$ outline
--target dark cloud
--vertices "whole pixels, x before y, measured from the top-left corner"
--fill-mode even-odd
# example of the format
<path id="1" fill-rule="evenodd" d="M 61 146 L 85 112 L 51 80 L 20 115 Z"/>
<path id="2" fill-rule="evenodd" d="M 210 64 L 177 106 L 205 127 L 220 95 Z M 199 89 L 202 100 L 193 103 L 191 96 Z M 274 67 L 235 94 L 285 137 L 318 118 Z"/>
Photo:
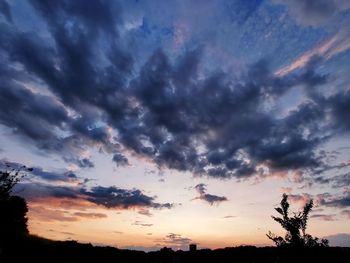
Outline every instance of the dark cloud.
<path id="1" fill-rule="evenodd" d="M 3 158 L 1 159 L 0 160 L 0 169 L 3 170 L 9 171 L 14 170 L 21 171 L 25 173 L 27 172 L 31 172 L 32 170 L 32 168 L 25 165 L 24 164 L 10 161 L 6 160 L 8 159 Z"/>
<path id="2" fill-rule="evenodd" d="M 78 0 L 73 2 L 65 0 L 57 2 L 53 2 L 49 0 L 31 0 L 32 4 L 48 22 L 52 26 L 58 26 L 58 24 L 63 23 L 65 19 L 70 19 L 78 21 L 87 28 L 91 28 L 95 31 L 100 30 L 110 34 L 117 34 L 116 28 L 119 17 L 118 9 L 108 1 L 97 1 L 87 4 L 82 0 Z"/>
<path id="3" fill-rule="evenodd" d="M 346 91 L 341 91 L 329 97 L 325 98 L 325 105 L 328 106 L 331 111 L 332 117 L 332 124 L 334 128 L 338 131 L 342 133 L 349 133 L 350 131 L 350 125 L 348 121 L 347 121 L 350 117 L 350 90 L 344 90 Z"/>
<path id="4" fill-rule="evenodd" d="M 249 17 L 255 14 L 256 10 L 258 10 L 263 1 L 264 0 L 253 0 L 249 1 L 239 0 L 237 1 L 229 1 L 225 3 L 226 10 L 229 16 L 230 20 L 232 20 L 232 22 L 235 22 L 241 26 L 244 24 Z"/>
<path id="5" fill-rule="evenodd" d="M 228 177 L 247 177 L 256 173 L 256 162 L 268 164 L 277 169 L 308 168 L 320 165 L 320 161 L 314 152 L 315 148 L 324 140 L 317 129 L 317 121 L 323 118 L 323 111 L 311 103 L 303 105 L 279 122 L 270 115 L 266 114 L 259 107 L 267 96 L 278 96 L 284 93 L 295 81 L 288 82 L 271 76 L 266 62 L 262 61 L 252 66 L 247 76 L 248 81 L 242 85 L 233 85 L 224 73 L 215 74 L 202 82 L 188 83 L 193 88 L 179 87 L 172 85 L 177 82 L 173 77 L 173 68 L 167 58 L 161 51 L 157 51 L 144 66 L 139 76 L 132 85 L 136 90 L 135 94 L 146 110 L 139 126 L 143 126 L 147 123 L 147 128 L 138 131 L 140 138 L 147 142 L 147 149 L 140 143 L 131 142 L 128 136 L 126 143 L 137 147 L 139 152 L 150 155 L 155 153 L 158 165 L 180 170 L 188 170 L 198 174 L 206 174 L 213 177 L 223 178 Z M 205 145 L 208 151 L 203 154 L 198 154 L 196 143 Z M 306 138 L 303 133 L 306 126 L 316 132 Z M 250 163 L 243 159 L 244 155 L 251 159 Z M 193 53 L 188 54 L 193 59 Z"/>
<path id="6" fill-rule="evenodd" d="M 112 37 L 117 37 L 117 10 L 107 2 L 101 1 L 87 5 L 82 1 L 73 2 L 65 1 L 54 3 L 50 1 L 32 1 L 34 6 L 48 23 L 51 36 L 56 45 L 52 47 L 46 42 L 31 34 L 20 33 L 14 27 L 2 26 L 1 35 L 4 40 L 1 45 L 6 54 L 4 58 L 19 62 L 24 66 L 21 72 L 10 67 L 5 68 L 10 74 L 4 75 L 6 81 L 2 81 L 4 86 L 1 90 L 4 108 L 8 108 L 6 103 L 16 100 L 18 114 L 13 107 L 12 113 L 5 116 L 6 112 L 2 111 L 1 122 L 10 127 L 20 134 L 30 138 L 39 143 L 40 148 L 54 150 L 61 152 L 65 149 L 70 153 L 76 148 L 80 149 L 92 142 L 99 142 L 111 146 L 105 127 L 96 127 L 96 122 L 101 120 L 98 114 L 92 115 L 84 104 L 106 104 L 107 94 L 113 92 L 114 86 L 119 84 L 108 78 L 107 74 L 116 76 L 116 70 L 128 67 L 121 59 L 115 47 L 110 55 L 112 65 L 101 76 L 102 80 L 98 80 L 92 65 L 92 43 L 100 38 L 98 32 L 103 32 Z M 44 96 L 26 89 L 15 81 L 26 76 L 31 76 L 24 79 L 26 83 L 33 78 L 46 84 L 52 92 L 59 97 L 56 101 L 55 96 Z M 73 117 L 68 117 L 64 106 L 58 102 L 62 100 L 64 105 L 77 110 L 78 114 Z M 55 132 L 58 128 L 72 134 L 70 137 L 62 138 Z M 99 81 L 110 80 L 106 85 Z M 72 28 L 66 25 L 72 21 Z M 95 90 L 98 85 L 101 89 Z"/>
<path id="7" fill-rule="evenodd" d="M 68 186 L 55 186 L 47 184 L 37 183 L 21 183 L 16 186 L 15 191 L 18 191 L 19 194 L 24 197 L 30 202 L 31 201 L 36 202 L 34 201 L 50 198 L 64 199 L 68 199 L 79 200 L 79 188 L 72 187 Z"/>
<path id="8" fill-rule="evenodd" d="M 46 171 L 44 170 L 40 167 L 33 167 L 31 174 L 42 179 L 46 181 L 67 182 L 69 181 L 74 182 L 78 182 L 81 180 L 80 179 L 74 172 L 70 171 L 60 172 L 56 172 Z"/>
<path id="9" fill-rule="evenodd" d="M 5 17 L 8 22 L 12 22 L 12 17 L 10 7 L 6 0 L 0 0 L 0 14 L 1 14 Z"/>
<path id="10" fill-rule="evenodd" d="M 83 158 L 79 160 L 78 161 L 77 163 L 80 168 L 90 168 L 94 167 L 94 163 L 89 159 L 87 158 Z"/>
<path id="11" fill-rule="evenodd" d="M 340 188 L 345 187 L 350 185 L 350 172 L 343 174 L 330 177 L 322 176 L 314 178 L 314 182 L 321 184 L 326 184 L 331 186 L 334 188 Z"/>
<path id="12" fill-rule="evenodd" d="M 148 196 L 142 193 L 142 191 L 136 189 L 130 190 L 118 188 L 113 186 L 111 187 L 105 187 L 99 186 L 93 187 L 89 190 L 80 186 L 75 187 L 71 186 L 56 186 L 39 183 L 21 183 L 16 188 L 20 195 L 24 196 L 30 202 L 42 201 L 45 202 L 45 199 L 55 198 L 65 200 L 71 200 L 77 202 L 85 202 L 109 208 L 122 209 L 169 209 L 173 207 L 173 204 L 169 203 L 159 203 L 155 202 L 155 197 Z"/>
<path id="13" fill-rule="evenodd" d="M 310 0 L 306 1 L 302 0 L 274 0 L 274 2 L 287 6 L 290 13 L 292 17 L 296 19 L 299 22 L 305 25 L 316 25 L 323 24 L 329 20 L 335 13 L 341 10 L 350 8 L 350 6 L 346 0 Z"/>
<path id="14" fill-rule="evenodd" d="M 173 204 L 167 203 L 158 203 L 154 201 L 155 197 L 148 196 L 144 194 L 139 189 L 127 190 L 112 186 L 113 187 L 107 187 L 97 186 L 90 189 L 92 190 L 86 190 L 82 189 L 81 192 L 83 194 L 87 197 L 87 200 L 98 205 L 101 205 L 108 208 L 117 208 L 121 209 L 140 208 L 154 208 L 156 209 L 167 208 L 169 209 L 173 207 Z"/>
<path id="15" fill-rule="evenodd" d="M 25 136 L 33 141 L 39 146 L 45 148 L 55 147 L 55 144 L 58 140 L 54 131 L 56 129 L 60 129 L 65 121 L 69 119 L 67 112 L 63 105 L 51 97 L 34 93 L 20 84 L 12 80 L 6 80 L 6 77 L 0 75 L 1 80 L 0 97 L 1 108 L 0 119 L 1 123 L 13 129 L 14 132 Z M 2 66 L 0 62 L 0 68 Z"/>
<path id="16" fill-rule="evenodd" d="M 199 194 L 199 196 L 194 199 L 199 199 L 207 202 L 211 205 L 216 204 L 218 204 L 224 201 L 228 201 L 228 199 L 226 197 L 222 196 L 218 196 L 206 193 L 207 189 L 205 184 L 199 184 L 195 186 L 195 188 Z"/>
<path id="17" fill-rule="evenodd" d="M 324 205 L 334 207 L 345 208 L 350 207 L 350 193 L 348 193 L 341 197 L 337 197 L 330 200 L 325 201 L 324 204 Z"/>
<path id="18" fill-rule="evenodd" d="M 129 165 L 128 159 L 123 155 L 119 153 L 115 153 L 113 156 L 113 159 L 112 159 L 116 164 L 118 166 L 124 166 Z"/>
<path id="19" fill-rule="evenodd" d="M 300 194 L 292 194 L 288 195 L 288 197 L 292 202 L 304 204 L 310 200 L 313 199 L 316 206 L 324 206 L 342 208 L 346 208 L 350 206 L 350 192 L 346 189 L 342 195 L 335 195 L 328 193 L 324 193 L 315 195 L 311 195 L 306 193 Z"/>
<path id="20" fill-rule="evenodd" d="M 29 172 L 35 177 L 28 179 L 17 185 L 15 190 L 30 201 L 53 198 L 80 200 L 86 201 L 109 208 L 126 209 L 138 208 L 140 214 L 151 216 L 151 214 L 148 209 L 152 208 L 155 209 L 171 208 L 175 205 L 171 203 L 161 203 L 155 202 L 156 196 L 146 196 L 141 190 L 135 189 L 130 190 L 119 188 L 114 186 L 108 187 L 97 186 L 87 189 L 86 185 L 87 181 L 80 178 L 74 173 L 70 171 L 60 172 L 55 172 L 47 171 L 40 167 L 32 167 Z M 6 169 L 9 167 L 12 169 L 17 169 L 27 167 L 22 164 L 13 162 L 9 162 L 5 160 L 0 160 L 0 168 Z M 74 185 L 60 186 L 49 184 L 53 182 L 66 182 L 74 183 Z"/>
<path id="21" fill-rule="evenodd" d="M 128 161 L 123 151 L 129 151 L 133 154 L 148 158 L 160 168 L 174 169 L 217 178 L 247 178 L 264 173 L 283 172 L 295 169 L 311 172 L 325 165 L 323 155 L 318 152 L 319 147 L 330 138 L 339 133 L 348 133 L 350 129 L 347 125 L 349 92 L 339 92 L 326 97 L 315 88 L 330 81 L 328 76 L 318 74 L 316 68 L 320 62 L 319 58 L 312 59 L 303 72 L 281 77 L 275 76 L 270 70 L 270 60 L 262 60 L 248 67 L 247 71 L 236 78 L 218 70 L 203 74 L 200 67 L 205 51 L 204 47 L 188 50 L 177 58 L 171 58 L 159 48 L 144 63 L 135 66 L 134 56 L 119 36 L 118 25 L 122 24 L 120 10 L 112 1 L 99 1 L 88 6 L 84 1 L 32 1 L 32 4 L 37 13 L 47 24 L 48 41 L 44 41 L 40 35 L 22 32 L 13 25 L 1 24 L 0 31 L 1 42 L 0 85 L 0 101 L 3 109 L 0 114 L 0 123 L 10 128 L 15 133 L 37 146 L 40 150 L 61 155 L 64 160 L 84 168 L 94 167 L 92 161 L 82 157 L 82 152 L 90 147 L 98 147 L 103 152 L 112 155 L 112 160 L 118 165 L 127 165 Z M 303 86 L 308 99 L 281 117 L 273 108 L 274 103 L 296 85 Z M 37 91 L 33 91 L 30 86 L 39 87 Z"/>
<path id="22" fill-rule="evenodd" d="M 42 180 L 49 183 L 56 182 L 60 183 L 64 182 L 68 182 L 72 183 L 83 184 L 89 180 L 80 178 L 77 174 L 72 171 L 66 169 L 55 171 L 49 171 L 37 166 L 26 168 L 29 167 L 21 163 L 14 162 L 8 161 L 4 159 L 0 159 L 0 167 L 3 169 L 20 169 L 23 173 L 25 175 L 24 180 L 31 181 L 33 182 L 38 180 Z"/>

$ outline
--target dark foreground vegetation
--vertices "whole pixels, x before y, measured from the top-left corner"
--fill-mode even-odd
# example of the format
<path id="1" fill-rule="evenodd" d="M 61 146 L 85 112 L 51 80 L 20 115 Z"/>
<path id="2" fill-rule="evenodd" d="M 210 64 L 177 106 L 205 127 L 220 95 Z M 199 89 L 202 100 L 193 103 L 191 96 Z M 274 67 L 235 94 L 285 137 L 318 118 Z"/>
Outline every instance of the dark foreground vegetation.
<path id="1" fill-rule="evenodd" d="M 303 212 L 290 216 L 287 195 L 283 196 L 280 206 L 274 209 L 279 213 L 280 217 L 273 217 L 286 231 L 286 235 L 282 237 L 269 232 L 267 236 L 276 243 L 277 247 L 270 247 L 258 248 L 249 246 L 211 250 L 207 249 L 191 251 L 175 251 L 165 248 L 155 252 L 149 252 L 126 250 L 109 247 L 99 247 L 88 244 L 82 244 L 75 241 L 54 241 L 30 235 L 27 228 L 27 205 L 24 199 L 12 193 L 13 188 L 22 176 L 21 171 L 30 169 L 23 167 L 16 169 L 9 168 L 5 171 L 0 171 L 0 263 L 33 262 L 67 263 L 90 262 L 123 262 L 127 263 L 132 262 L 167 263 L 204 262 L 294 262 L 349 262 L 350 256 L 350 248 L 328 247 L 328 240 L 321 240 L 306 233 L 308 215 L 312 208 L 312 201 L 305 205 Z"/>
<path id="2" fill-rule="evenodd" d="M 53 263 L 86 262 L 95 262 L 99 263 L 108 262 L 137 262 L 162 263 L 213 262 L 217 263 L 226 262 L 308 262 L 349 262 L 350 254 L 350 248 L 326 247 L 300 248 L 290 248 L 266 247 L 262 248 L 250 247 L 241 247 L 210 250 L 206 249 L 194 251 L 173 251 L 169 249 L 162 249 L 159 251 L 147 253 L 140 251 L 123 250 L 111 247 L 96 247 L 89 244 L 81 244 L 74 241 L 52 241 L 31 236 L 29 236 L 24 242 L 13 244 L 2 251 L 0 258 L 0 263 L 15 262 L 49 262 Z"/>

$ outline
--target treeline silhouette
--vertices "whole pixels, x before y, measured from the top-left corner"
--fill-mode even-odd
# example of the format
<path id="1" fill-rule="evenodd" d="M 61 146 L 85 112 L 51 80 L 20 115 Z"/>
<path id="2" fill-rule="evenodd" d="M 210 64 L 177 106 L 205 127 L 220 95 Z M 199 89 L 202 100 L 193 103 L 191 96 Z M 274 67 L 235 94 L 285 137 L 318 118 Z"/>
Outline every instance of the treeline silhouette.
<path id="1" fill-rule="evenodd" d="M 350 255 L 350 248 L 330 247 L 297 248 L 285 247 L 265 247 L 259 248 L 252 246 L 245 246 L 212 250 L 208 249 L 203 249 L 195 251 L 174 251 L 170 249 L 163 249 L 153 252 L 148 252 L 119 249 L 111 247 L 105 247 L 93 246 L 90 244 L 82 244 L 75 241 L 52 241 L 33 236 L 29 236 L 25 242 L 15 244 L 4 252 L 0 258 L 0 262 L 30 262 L 71 263 L 95 262 L 99 263 L 110 262 L 127 262 L 162 263 L 170 263 L 211 262 L 218 263 L 235 262 L 239 263 L 258 262 L 284 262 L 289 263 L 306 262 L 310 263 L 315 262 L 331 262 L 344 263 L 349 261 Z"/>
<path id="2" fill-rule="evenodd" d="M 90 244 L 82 244 L 75 241 L 54 241 L 28 234 L 26 214 L 28 210 L 26 202 L 22 197 L 17 196 L 12 193 L 14 187 L 23 176 L 22 171 L 30 171 L 31 169 L 23 166 L 19 168 L 0 171 L 0 263 L 15 262 L 38 262 L 65 263 L 96 262 L 100 263 L 107 262 L 128 262 L 165 263 L 210 262 L 220 263 L 225 262 L 324 262 L 348 262 L 350 255 L 350 248 L 328 247 L 327 241 L 322 239 L 319 243 L 317 238 L 305 233 L 308 215 L 312 208 L 312 200 L 305 205 L 303 212 L 289 216 L 289 210 L 288 195 L 283 195 L 280 207 L 274 209 L 282 216 L 273 218 L 287 231 L 286 236 L 282 237 L 269 233 L 268 237 L 276 243 L 277 247 L 267 247 L 259 248 L 252 246 L 244 246 L 211 250 L 207 249 L 192 251 L 174 251 L 168 247 L 155 252 L 148 252 L 120 249 L 109 247 L 94 246 Z"/>

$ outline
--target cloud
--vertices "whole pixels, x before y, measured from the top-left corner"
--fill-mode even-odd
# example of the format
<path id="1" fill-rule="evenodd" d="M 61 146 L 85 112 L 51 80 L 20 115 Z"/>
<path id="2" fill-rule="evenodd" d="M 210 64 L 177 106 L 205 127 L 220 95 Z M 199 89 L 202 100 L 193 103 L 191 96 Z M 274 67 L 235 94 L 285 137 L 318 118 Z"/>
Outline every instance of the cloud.
<path id="1" fill-rule="evenodd" d="M 43 200 L 47 198 L 68 199 L 74 200 L 78 200 L 78 194 L 80 189 L 79 187 L 65 186 L 56 186 L 48 184 L 39 183 L 35 182 L 33 183 L 19 183 L 14 190 L 19 192 L 21 196 L 25 197 L 29 201 L 36 201 Z"/>
<path id="2" fill-rule="evenodd" d="M 289 64 L 277 70 L 274 74 L 281 77 L 286 75 L 294 71 L 302 68 L 307 66 L 316 57 L 322 57 L 325 61 L 340 53 L 350 49 L 350 34 L 346 31 L 340 31 L 334 35 L 323 42 L 319 45 L 306 52 Z"/>
<path id="3" fill-rule="evenodd" d="M 29 216 L 31 220 L 38 221 L 42 221 L 49 222 L 53 221 L 66 222 L 74 222 L 89 219 L 100 219 L 105 218 L 108 216 L 102 213 L 82 212 L 72 212 L 69 210 L 62 209 L 58 209 L 54 207 L 43 207 L 42 205 L 32 204 L 29 207 Z"/>
<path id="4" fill-rule="evenodd" d="M 260 6 L 263 2 L 263 0 L 255 0 L 249 1 L 239 0 L 237 1 L 230 1 L 226 3 L 225 4 L 225 8 L 228 13 L 229 16 L 232 21 L 237 23 L 238 25 L 243 26 L 246 21 L 252 16 L 255 15 Z"/>
<path id="5" fill-rule="evenodd" d="M 82 194 L 87 197 L 87 200 L 93 203 L 109 208 L 129 209 L 132 208 L 151 208 L 160 209 L 165 208 L 169 209 L 173 207 L 173 204 L 167 203 L 158 203 L 154 201 L 156 197 L 151 197 L 144 194 L 140 190 L 136 189 L 130 190 L 122 189 L 114 186 L 108 187 L 97 186 L 90 189 L 92 190 L 88 190 L 82 189 L 81 192 Z"/>
<path id="6" fill-rule="evenodd" d="M 225 216 L 222 218 L 226 219 L 235 218 L 238 216 L 227 215 L 229 216 Z"/>
<path id="7" fill-rule="evenodd" d="M 40 167 L 32 167 L 33 171 L 30 173 L 33 175 L 37 178 L 38 178 L 42 179 L 46 181 L 61 182 L 71 182 L 82 183 L 83 181 L 82 179 L 77 176 L 74 172 L 68 170 L 63 172 L 56 172 L 46 171 L 44 170 Z"/>
<path id="8" fill-rule="evenodd" d="M 1 14 L 5 17 L 8 22 L 12 22 L 12 17 L 10 7 L 6 0 L 1 0 L 0 3 L 0 14 Z"/>
<path id="9" fill-rule="evenodd" d="M 42 168 L 43 167 L 35 166 L 30 167 L 21 163 L 5 160 L 7 159 L 0 159 L 0 169 L 8 169 L 6 168 L 14 169 L 19 169 L 23 172 L 25 181 L 33 182 L 38 181 L 43 181 L 47 183 L 63 183 L 81 185 L 85 184 L 89 179 L 83 179 L 74 172 L 70 170 L 65 169 L 61 169 L 56 171 L 49 171 Z"/>
<path id="10" fill-rule="evenodd" d="M 331 200 L 328 200 L 324 202 L 324 205 L 332 207 L 345 208 L 350 207 L 350 193 L 346 194 L 344 196 L 332 198 Z"/>
<path id="11" fill-rule="evenodd" d="M 139 209 L 138 213 L 142 215 L 150 217 L 154 215 L 147 209 Z"/>
<path id="12" fill-rule="evenodd" d="M 141 222 L 142 221 L 136 221 L 132 224 L 135 225 L 145 227 L 149 227 L 153 226 L 153 224 Z"/>
<path id="13" fill-rule="evenodd" d="M 113 8 L 101 2 L 86 6 L 83 1 L 52 3 L 48 1 L 30 1 L 47 22 L 51 36 L 56 42 L 57 50 L 44 41 L 31 35 L 18 32 L 13 26 L 3 26 L 0 33 L 4 37 L 0 48 L 6 51 L 7 55 L 2 59 L 1 70 L 7 73 L 6 77 L 2 74 L 1 102 L 5 109 L 0 117 L 0 122 L 9 127 L 16 133 L 30 139 L 42 150 L 59 153 L 66 157 L 65 160 L 70 160 L 80 153 L 87 146 L 98 143 L 113 151 L 113 146 L 106 128 L 96 124 L 99 111 L 89 108 L 80 98 L 80 91 L 87 95 L 83 100 L 95 94 L 88 94 L 87 88 L 93 90 L 96 84 L 87 85 L 86 73 L 93 75 L 86 60 L 90 49 L 87 39 L 96 40 L 101 32 L 108 35 L 118 35 L 115 28 L 118 12 L 112 12 Z M 81 42 L 75 44 L 63 22 L 75 20 L 77 27 L 71 30 L 77 30 L 76 35 L 81 35 Z M 17 69 L 5 65 L 13 58 L 23 65 L 23 69 Z M 51 90 L 37 89 L 38 82 L 45 83 Z M 11 110 L 7 112 L 9 101 L 15 102 L 16 107 L 10 106 Z M 91 163 L 80 162 L 77 164 L 92 167 Z M 113 58 L 114 62 L 118 64 L 119 58 Z M 86 29 L 85 33 L 81 32 L 82 26 Z M 41 94 L 42 90 L 50 95 Z M 68 114 L 68 108 L 73 114 Z M 34 86 L 34 90 L 27 87 Z M 87 89 L 80 89 L 83 85 Z M 62 133 L 69 135 L 62 137 Z M 74 71 L 78 74 L 69 74 Z"/>
<path id="14" fill-rule="evenodd" d="M 292 203 L 296 203 L 302 205 L 304 205 L 312 199 L 312 196 L 310 194 L 304 193 L 302 194 L 289 194 L 288 196 L 288 200 Z"/>
<path id="15" fill-rule="evenodd" d="M 350 234 L 348 233 L 341 233 L 337 234 L 331 235 L 324 237 L 324 238 L 328 239 L 331 246 L 349 247 L 350 247 Z"/>
<path id="16" fill-rule="evenodd" d="M 83 154 L 92 146 L 109 155 L 117 165 L 128 165 L 125 153 L 146 158 L 161 168 L 172 169 L 189 172 L 197 176 L 244 179 L 263 174 L 286 173 L 292 169 L 310 173 L 318 167 L 325 165 L 323 156 L 318 151 L 323 144 L 340 132 L 349 133 L 347 118 L 349 93 L 339 92 L 326 97 L 315 88 L 330 81 L 328 76 L 316 74 L 314 55 L 330 56 L 346 49 L 347 37 L 340 34 L 331 42 L 306 56 L 299 65 L 307 64 L 303 70 L 291 76 L 287 74 L 274 74 L 270 69 L 270 61 L 265 59 L 249 65 L 246 71 L 236 77 L 217 69 L 203 74 L 202 61 L 205 57 L 205 45 L 186 50 L 177 57 L 173 57 L 161 49 L 157 49 L 148 57 L 136 62 L 136 56 L 120 37 L 119 26 L 123 24 L 121 10 L 115 2 L 103 1 L 88 6 L 82 1 L 54 3 L 50 1 L 30 1 L 36 13 L 47 24 L 43 29 L 49 41 L 43 41 L 42 35 L 25 33 L 14 25 L 6 23 L 0 26 L 0 50 L 3 58 L 0 64 L 0 101 L 4 109 L 0 114 L 0 123 L 11 129 L 15 134 L 44 152 L 61 156 L 64 161 L 86 168 L 93 168 L 93 162 Z M 307 99 L 281 117 L 274 109 L 276 102 L 292 88 L 301 85 L 308 89 Z M 252 11 L 248 3 L 248 14 Z M 298 67 L 293 66 L 285 72 Z"/>
<path id="17" fill-rule="evenodd" d="M 207 202 L 211 205 L 216 204 L 218 204 L 225 201 L 229 201 L 228 200 L 226 197 L 222 196 L 218 196 L 206 193 L 206 185 L 204 184 L 199 184 L 195 186 L 195 188 L 199 194 L 199 196 L 193 199 L 199 199 Z"/>
<path id="18" fill-rule="evenodd" d="M 336 215 L 332 214 L 327 215 L 323 214 L 315 214 L 311 215 L 311 218 L 314 218 L 326 221 L 336 221 L 337 219 L 336 220 Z"/>
<path id="19" fill-rule="evenodd" d="M 87 28 L 91 28 L 92 31 L 96 31 L 100 30 L 106 33 L 111 34 L 117 34 L 116 27 L 119 16 L 118 11 L 115 6 L 110 5 L 107 1 L 99 1 L 87 6 L 84 1 L 80 0 L 73 2 L 67 1 L 63 1 L 56 3 L 52 3 L 51 1 L 43 0 L 31 0 L 32 4 L 36 9 L 47 21 L 49 25 L 53 27 L 58 26 L 58 24 L 66 19 L 71 15 L 73 20 L 77 19 L 81 23 Z"/>
<path id="20" fill-rule="evenodd" d="M 289 199 L 291 203 L 298 204 L 301 206 L 303 206 L 311 200 L 313 200 L 314 205 L 318 208 L 319 207 L 324 205 L 330 200 L 336 197 L 333 196 L 333 195 L 327 192 L 324 193 L 313 195 L 307 193 L 297 194 L 288 194 L 288 201 Z"/>
<path id="21" fill-rule="evenodd" d="M 349 8 L 350 6 L 346 0 L 306 0 L 308 1 L 300 0 L 272 0 L 276 3 L 281 4 L 286 6 L 291 16 L 296 19 L 296 21 L 304 25 L 311 25 L 316 26 L 325 23 L 331 19 L 333 15 L 340 11 L 344 9 L 345 10 Z"/>
<path id="22" fill-rule="evenodd" d="M 341 213 L 341 215 L 345 216 L 346 218 L 350 219 L 350 210 L 343 210 Z"/>
<path id="23" fill-rule="evenodd" d="M 124 166 L 129 165 L 128 159 L 126 157 L 119 153 L 115 153 L 113 156 L 113 160 L 116 164 L 118 166 Z"/>
<path id="24" fill-rule="evenodd" d="M 68 114 L 64 106 L 51 97 L 34 93 L 23 86 L 11 80 L 4 79 L 4 76 L 1 76 L 2 82 L 0 92 L 0 102 L 3 109 L 0 114 L 0 119 L 2 124 L 13 128 L 14 132 L 25 136 L 39 146 L 45 148 L 51 148 L 50 142 L 54 143 L 58 140 L 54 131 L 56 129 L 60 129 L 62 124 L 69 119 Z M 3 65 L 0 62 L 0 69 Z"/>
<path id="25" fill-rule="evenodd" d="M 94 163 L 89 159 L 88 158 L 84 158 L 76 161 L 77 165 L 81 168 L 92 168 L 94 167 Z"/>
<path id="26" fill-rule="evenodd" d="M 108 187 L 96 186 L 86 190 L 85 185 L 71 186 L 61 186 L 45 184 L 43 183 L 34 182 L 32 183 L 21 183 L 16 186 L 16 191 L 30 202 L 35 203 L 41 202 L 46 203 L 55 202 L 62 206 L 66 203 L 68 208 L 70 207 L 77 208 L 100 206 L 113 209 L 140 209 L 141 211 L 145 211 L 145 209 L 170 209 L 175 205 L 171 203 L 161 203 L 155 202 L 155 197 L 145 195 L 141 190 L 135 189 L 130 190 L 119 188 L 114 186 Z"/>
<path id="27" fill-rule="evenodd" d="M 170 233 L 161 239 L 156 239 L 155 241 L 159 243 L 155 244 L 161 246 L 167 245 L 166 246 L 174 247 L 178 249 L 182 249 L 184 250 L 188 248 L 188 245 L 193 241 L 189 238 L 181 236 L 183 235 L 172 233 Z"/>
<path id="28" fill-rule="evenodd" d="M 334 188 L 338 188 L 345 187 L 349 185 L 350 185 L 350 172 L 343 174 L 330 177 L 322 176 L 314 178 L 314 182 L 321 184 L 328 184 L 332 186 Z"/>
<path id="29" fill-rule="evenodd" d="M 58 209 L 48 209 L 41 206 L 33 206 L 35 207 L 30 207 L 29 212 L 29 217 L 33 220 L 45 221 L 48 222 L 52 221 L 69 222 L 74 222 L 79 220 L 79 218 L 71 215 L 66 211 Z"/>
<path id="30" fill-rule="evenodd" d="M 73 216 L 75 216 L 86 219 L 97 219 L 106 218 L 107 216 L 106 214 L 100 213 L 94 213 L 80 212 L 77 212 L 73 213 Z"/>
<path id="31" fill-rule="evenodd" d="M 293 188 L 291 187 L 281 187 L 279 190 L 280 192 L 288 194 L 292 194 L 291 193 L 293 190 Z"/>
<path id="32" fill-rule="evenodd" d="M 306 193 L 300 194 L 294 194 L 288 195 L 289 200 L 294 203 L 300 203 L 302 206 L 310 200 L 313 199 L 315 205 L 318 206 L 324 206 L 342 208 L 347 208 L 350 204 L 350 192 L 346 189 L 342 195 L 335 195 L 328 193 L 324 193 L 315 195 L 311 195 Z"/>

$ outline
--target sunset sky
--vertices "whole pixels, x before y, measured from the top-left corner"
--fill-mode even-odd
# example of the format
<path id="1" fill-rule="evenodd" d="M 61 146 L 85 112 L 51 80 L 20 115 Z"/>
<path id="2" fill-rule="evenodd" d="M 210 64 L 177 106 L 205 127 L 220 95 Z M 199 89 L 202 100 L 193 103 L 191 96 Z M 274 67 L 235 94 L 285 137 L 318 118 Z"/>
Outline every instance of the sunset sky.
<path id="1" fill-rule="evenodd" d="M 118 247 L 151 250 L 166 246 L 176 249 L 187 249 L 189 243 L 197 243 L 200 248 L 213 248 L 242 245 L 274 245 L 265 235 L 268 231 L 283 234 L 279 225 L 270 218 L 284 193 L 288 193 L 294 211 L 313 198 L 315 204 L 307 232 L 318 237 L 327 237 L 332 245 L 350 246 L 350 0 L 140 0 L 108 1 L 0 0 L 0 168 L 4 170 L 6 163 L 15 168 L 25 165 L 34 169 L 17 185 L 15 193 L 26 198 L 29 206 L 29 233 L 56 240 L 74 240 Z"/>

